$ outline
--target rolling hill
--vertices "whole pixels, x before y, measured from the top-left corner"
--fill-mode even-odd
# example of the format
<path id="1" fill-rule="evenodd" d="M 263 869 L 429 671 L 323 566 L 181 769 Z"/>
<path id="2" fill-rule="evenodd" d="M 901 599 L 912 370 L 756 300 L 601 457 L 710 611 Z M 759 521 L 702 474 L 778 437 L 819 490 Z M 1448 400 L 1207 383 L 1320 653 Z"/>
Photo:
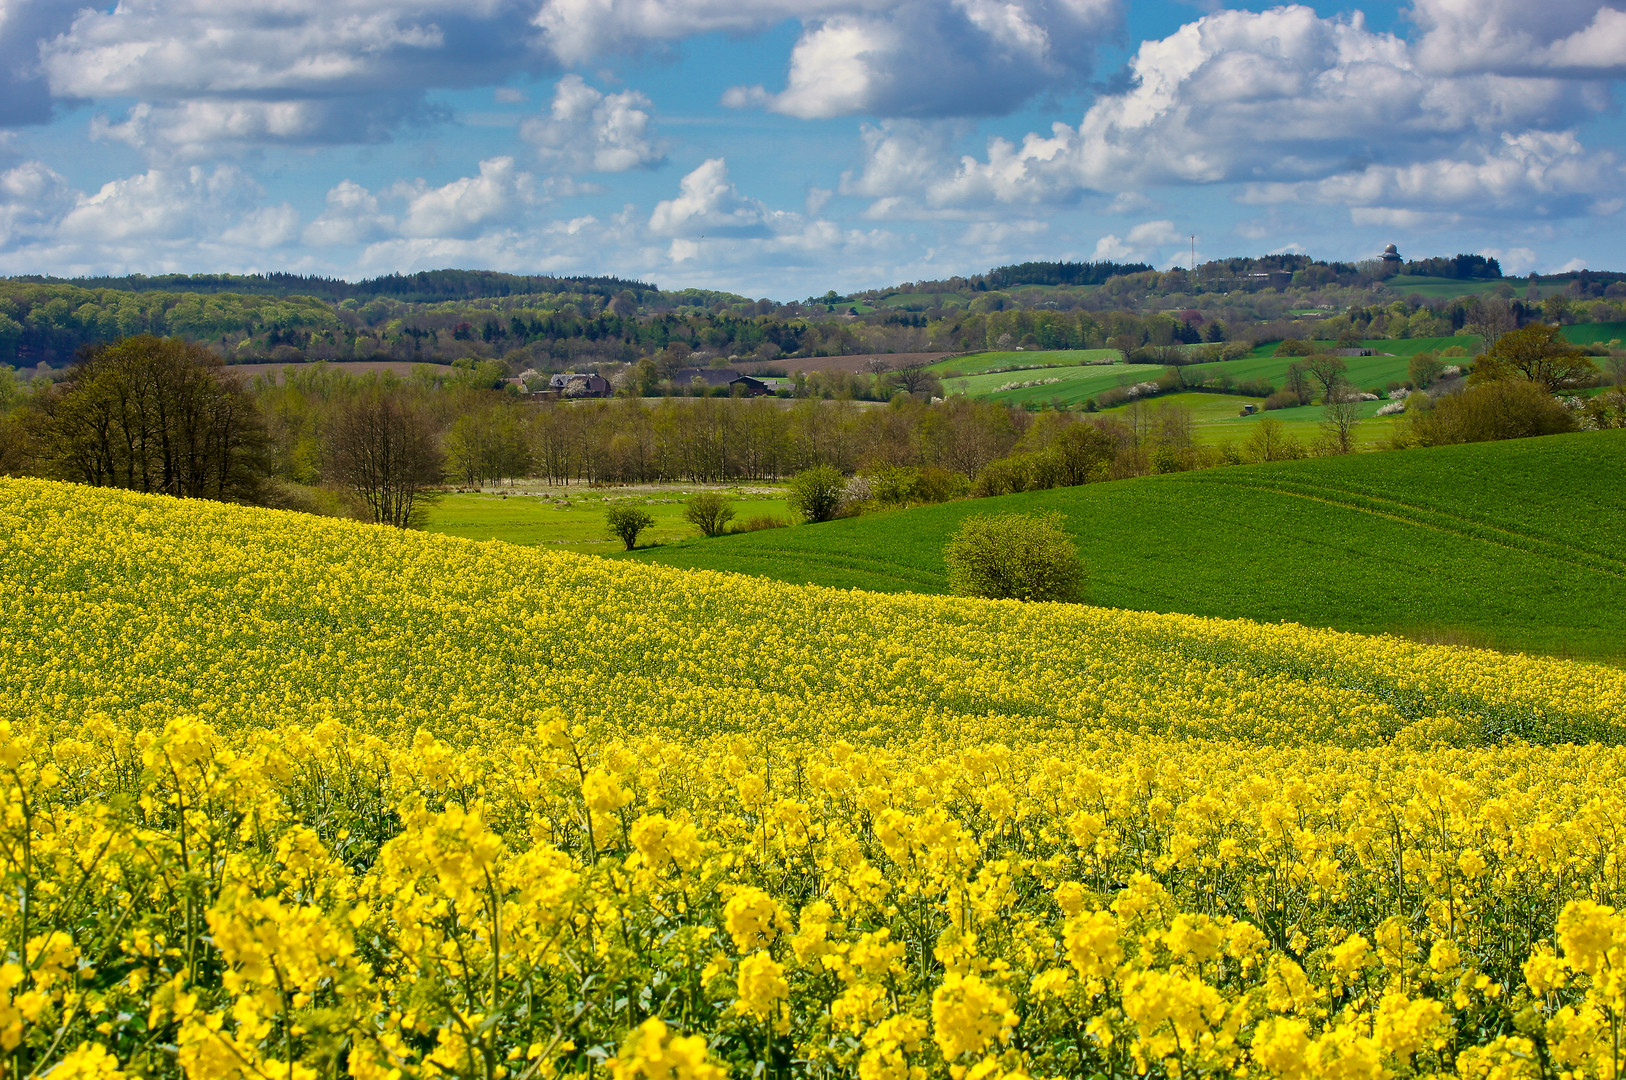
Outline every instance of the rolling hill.
<path id="1" fill-rule="evenodd" d="M 787 581 L 884 591 L 945 592 L 942 544 L 965 516 L 979 512 L 1061 511 L 1091 571 L 1087 601 L 1110 607 L 1277 621 L 1592 659 L 1626 660 L 1626 501 L 1626 430 L 1219 469 L 881 513 L 823 524 L 673 544 L 617 556 L 676 566 L 729 570 Z"/>

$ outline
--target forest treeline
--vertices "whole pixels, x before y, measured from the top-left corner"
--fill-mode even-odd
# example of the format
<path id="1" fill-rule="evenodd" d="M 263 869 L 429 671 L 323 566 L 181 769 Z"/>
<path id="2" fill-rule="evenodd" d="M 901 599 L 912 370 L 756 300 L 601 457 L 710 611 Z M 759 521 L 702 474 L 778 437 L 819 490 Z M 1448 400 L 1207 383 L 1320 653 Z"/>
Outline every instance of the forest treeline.
<path id="1" fill-rule="evenodd" d="M 481 486 L 520 477 L 561 484 L 771 482 L 824 466 L 850 477 L 866 497 L 895 504 L 1001 493 L 1354 449 L 1355 393 L 1339 376 L 1341 361 L 1312 362 L 1328 417 L 1318 442 L 1303 444 L 1267 413 L 1238 445 L 1200 446 L 1191 411 L 1173 403 L 1134 402 L 1110 414 L 1026 410 L 957 396 L 945 400 L 897 385 L 884 405 L 845 400 L 718 397 L 523 398 L 486 386 L 472 366 L 452 378 L 355 375 L 325 364 L 288 367 L 284 379 L 245 379 L 193 341 L 141 335 L 90 350 L 63 380 L 19 384 L 9 368 L 0 368 L 0 474 L 27 474 L 171 495 L 256 503 L 408 526 L 420 519 L 424 500 L 441 483 Z M 1626 354 L 1609 356 L 1602 370 L 1546 323 L 1503 334 L 1454 386 L 1414 391 L 1397 444 L 1434 444 L 1557 433 L 1585 426 L 1626 426 Z M 1601 376 L 1608 388 L 1585 402 L 1562 397 Z M 1166 381 L 1178 388 L 1183 372 L 1171 368 Z"/>
<path id="2" fill-rule="evenodd" d="M 1258 341 L 1311 337 L 1336 341 L 1438 337 L 1461 333 L 1488 302 L 1505 309 L 1518 326 L 1537 318 L 1558 324 L 1626 319 L 1626 283 L 1596 281 L 1541 300 L 1512 297 L 1370 300 L 1310 320 L 1281 309 L 1283 293 L 1255 298 L 1247 309 L 1228 305 L 1140 311 L 1106 302 L 1137 280 L 1135 275 L 1112 278 L 1093 292 L 1094 307 L 1034 307 L 1003 291 L 982 292 L 967 307 L 916 312 L 880 309 L 860 317 L 823 312 L 794 315 L 766 300 L 653 310 L 624 295 L 566 294 L 424 304 L 378 299 L 331 304 L 315 298 L 227 293 L 134 292 L 0 281 L 0 361 L 26 370 L 61 371 L 81 350 L 135 335 L 179 336 L 207 348 L 229 363 L 386 360 L 442 364 L 489 361 L 504 374 L 592 369 L 610 378 L 642 362 L 679 352 L 688 367 L 718 361 L 748 369 L 784 360 L 776 375 L 829 356 L 923 352 L 959 353 L 995 349 L 1118 349 L 1129 361 L 1189 363 L 1187 346 L 1206 343 L 1246 352 Z M 1182 304 L 1199 298 L 1175 293 Z M 1173 279 L 1177 271 L 1148 276 Z"/>
<path id="3" fill-rule="evenodd" d="M 635 364 L 677 343 L 697 362 L 766 363 L 868 353 L 959 352 L 1006 348 L 1119 348 L 1126 354 L 1200 343 L 1245 345 L 1286 338 L 1397 338 L 1450 335 L 1462 329 L 1479 297 L 1426 299 L 1382 293 L 1382 273 L 1372 265 L 1316 262 L 1303 255 L 1217 260 L 1191 271 L 1109 263 L 1030 263 L 995 269 L 988 274 L 785 304 L 702 290 L 662 291 L 647 283 L 611 278 L 524 277 L 475 271 L 435 271 L 352 283 L 291 275 L 182 275 L 61 281 L 16 278 L 0 281 L 0 362 L 29 370 L 66 368 L 81 350 L 137 334 L 178 336 L 206 347 L 229 363 L 388 360 L 447 364 L 460 359 L 501 361 L 512 374 Z M 1522 313 L 1562 322 L 1626 318 L 1626 275 L 1580 273 L 1567 277 L 1561 294 L 1539 299 L 1498 280 L 1494 288 Z M 1501 268 L 1480 255 L 1411 262 L 1405 269 L 1438 277 L 1495 278 Z"/>

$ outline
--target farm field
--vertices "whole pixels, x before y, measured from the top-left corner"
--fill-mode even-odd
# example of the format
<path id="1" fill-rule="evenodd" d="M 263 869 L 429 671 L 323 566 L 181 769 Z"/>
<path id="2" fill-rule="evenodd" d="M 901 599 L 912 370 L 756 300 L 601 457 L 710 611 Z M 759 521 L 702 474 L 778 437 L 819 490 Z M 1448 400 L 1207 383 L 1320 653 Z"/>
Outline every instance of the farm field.
<path id="1" fill-rule="evenodd" d="M 1255 427 L 1267 415 L 1282 422 L 1285 432 L 1310 446 L 1321 436 L 1325 410 L 1323 406 L 1315 405 L 1255 413 L 1250 416 L 1240 416 L 1243 405 L 1252 403 L 1262 409 L 1264 399 L 1239 395 L 1187 392 L 1164 395 L 1144 400 L 1138 405 L 1144 414 L 1151 415 L 1164 406 L 1178 406 L 1192 410 L 1194 438 L 1199 445 L 1244 445 Z M 1358 448 L 1372 448 L 1388 444 L 1401 420 L 1400 415 L 1377 417 L 1376 413 L 1387 401 L 1360 403 L 1361 420 L 1353 435 Z M 1100 411 L 1101 416 L 1121 418 L 1134 407 L 1134 403 Z"/>
<path id="2" fill-rule="evenodd" d="M 1626 944 L 1618 821 L 1626 811 L 1626 673 L 1603 667 L 1286 626 L 1090 608 L 845 592 L 410 533 L 284 513 L 31 481 L 0 481 L 0 876 L 0 933 L 20 946 L 4 966 L 4 1062 L 16 1075 L 200 1077 L 603 1076 L 614 1080 L 789 1076 L 1001 1080 L 1068 1076 L 1515 1076 L 1531 1056 L 1583 1077 L 1613 1068 L 1614 958 Z"/>
<path id="3" fill-rule="evenodd" d="M 1478 339 L 1459 337 L 1362 342 L 1360 347 L 1393 354 L 1345 358 L 1348 379 L 1358 390 L 1381 389 L 1391 382 L 1405 382 L 1408 378 L 1408 365 L 1411 357 L 1423 351 L 1440 351 L 1453 345 L 1461 345 L 1471 351 Z M 1256 348 L 1253 354 L 1236 360 L 1193 365 L 1187 369 L 1211 377 L 1228 374 L 1238 381 L 1266 379 L 1279 389 L 1284 384 L 1287 367 L 1298 357 L 1279 357 L 1272 355 L 1278 344 L 1273 342 Z M 1331 349 L 1335 343 L 1321 343 Z"/>
<path id="4" fill-rule="evenodd" d="M 700 535 L 698 529 L 682 517 L 688 496 L 701 490 L 716 490 L 730 497 L 740 521 L 757 515 L 789 519 L 789 510 L 781 495 L 762 488 L 703 488 L 696 485 L 598 489 L 581 486 L 547 488 L 522 485 L 518 488 L 495 488 L 477 492 L 455 492 L 446 494 L 430 507 L 424 529 L 430 533 L 480 540 L 495 540 L 527 546 L 544 545 L 570 551 L 598 553 L 622 549 L 623 543 L 609 534 L 603 515 L 610 506 L 629 503 L 641 505 L 656 522 L 638 537 L 640 544 L 667 543 Z"/>
<path id="5" fill-rule="evenodd" d="M 983 352 L 966 355 L 946 357 L 929 365 L 929 369 L 942 377 L 973 376 L 997 370 L 1020 370 L 1057 367 L 1069 367 L 1109 362 L 1120 363 L 1121 353 L 1114 349 L 1078 349 L 1074 350 L 1032 350 Z"/>
<path id="6" fill-rule="evenodd" d="M 1065 406 L 1076 406 L 1114 387 L 1129 385 L 1159 376 L 1166 370 L 1166 365 L 1119 364 L 1091 364 L 996 372 L 943 379 L 944 391 L 1012 405 L 1056 403 Z M 1012 385 L 1029 382 L 1039 383 L 1032 386 Z"/>
<path id="7" fill-rule="evenodd" d="M 1575 324 L 1564 327 L 1562 333 L 1565 338 L 1578 345 L 1612 344 L 1618 348 L 1621 342 L 1626 342 L 1626 322 L 1617 321 L 1613 322 Z"/>
<path id="8" fill-rule="evenodd" d="M 1531 652 L 1626 661 L 1626 561 L 1619 542 L 1626 529 L 1626 431 L 1613 431 L 1206 470 L 896 511 L 767 533 L 689 542 L 616 557 L 765 576 L 784 581 L 889 591 L 947 592 L 941 546 L 966 515 L 1007 510 L 1062 512 L 1090 572 L 1087 596 L 1092 603 L 1118 608 L 1293 622 L 1370 633 L 1386 632 Z"/>

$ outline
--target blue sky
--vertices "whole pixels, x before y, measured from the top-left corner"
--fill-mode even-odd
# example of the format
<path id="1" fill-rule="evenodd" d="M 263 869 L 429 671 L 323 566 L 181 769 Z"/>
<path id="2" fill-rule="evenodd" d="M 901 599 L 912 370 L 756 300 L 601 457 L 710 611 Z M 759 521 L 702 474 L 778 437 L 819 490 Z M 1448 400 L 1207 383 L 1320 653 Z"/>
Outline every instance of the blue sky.
<path id="1" fill-rule="evenodd" d="M 1139 259 L 1162 265 L 1198 258 L 1291 250 L 1339 260 L 1369 257 L 1392 241 L 1407 255 L 1493 253 L 1510 272 L 1626 267 L 1626 136 L 1617 99 L 1626 67 L 1626 0 L 1413 0 L 1403 3 L 1226 6 L 1189 0 L 504 0 L 127 0 L 97 10 L 58 0 L 0 0 L 0 274 L 288 270 L 351 277 L 447 266 L 626 276 L 783 299 L 981 270 L 1022 259 Z"/>

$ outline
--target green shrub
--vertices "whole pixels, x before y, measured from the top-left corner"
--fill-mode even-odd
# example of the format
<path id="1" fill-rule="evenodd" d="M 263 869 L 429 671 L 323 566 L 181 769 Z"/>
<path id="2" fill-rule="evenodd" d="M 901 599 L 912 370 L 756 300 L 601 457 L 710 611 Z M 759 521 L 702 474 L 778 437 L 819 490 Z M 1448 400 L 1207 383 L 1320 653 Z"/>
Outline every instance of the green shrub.
<path id="1" fill-rule="evenodd" d="M 1289 390 L 1282 390 L 1270 394 L 1266 399 L 1263 405 L 1263 409 L 1269 411 L 1297 407 L 1301 405 L 1299 394 Z"/>
<path id="2" fill-rule="evenodd" d="M 814 523 L 831 520 L 840 514 L 846 483 L 845 477 L 833 467 L 825 465 L 809 469 L 795 475 L 790 481 L 787 501 L 792 511 L 805 522 Z"/>
<path id="3" fill-rule="evenodd" d="M 1086 573 L 1074 543 L 1065 530 L 1061 513 L 1043 514 L 980 514 L 967 517 L 945 545 L 944 556 L 951 591 L 956 595 L 1043 602 L 1077 602 L 1080 598 Z"/>
<path id="4" fill-rule="evenodd" d="M 1437 399 L 1431 409 L 1414 414 L 1408 410 L 1409 425 L 1404 440 L 1413 445 L 1441 445 L 1521 438 L 1576 431 L 1578 424 L 1576 417 L 1541 385 L 1524 379 L 1510 378 L 1484 383 Z"/>
<path id="5" fill-rule="evenodd" d="M 736 514 L 726 497 L 712 492 L 703 492 L 692 497 L 686 505 L 683 516 L 686 520 L 700 528 L 704 536 L 713 537 L 723 534 Z"/>
<path id="6" fill-rule="evenodd" d="M 654 518 L 641 507 L 623 505 L 610 507 L 606 513 L 606 522 L 612 534 L 624 542 L 626 550 L 632 550 L 636 545 L 636 541 L 640 532 L 654 524 Z"/>

